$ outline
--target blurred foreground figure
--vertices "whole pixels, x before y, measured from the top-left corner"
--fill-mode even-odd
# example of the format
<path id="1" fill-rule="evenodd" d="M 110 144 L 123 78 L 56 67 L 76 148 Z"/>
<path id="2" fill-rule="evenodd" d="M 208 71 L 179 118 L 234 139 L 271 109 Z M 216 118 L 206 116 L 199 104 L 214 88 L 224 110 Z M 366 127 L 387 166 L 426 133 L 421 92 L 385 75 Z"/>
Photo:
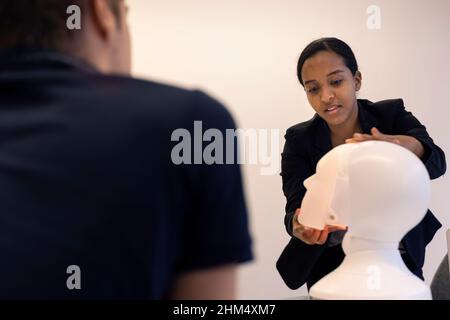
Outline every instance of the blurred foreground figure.
<path id="1" fill-rule="evenodd" d="M 180 128 L 185 134 L 194 136 L 194 121 L 201 121 L 204 130 L 214 128 L 225 135 L 225 129 L 235 129 L 234 121 L 222 105 L 202 92 L 185 90 L 162 84 L 130 78 L 130 40 L 126 18 L 127 8 L 123 0 L 5 0 L 0 6 L 0 299 L 230 299 L 235 297 L 236 264 L 253 259 L 239 164 L 178 164 L 173 158 L 173 133 Z M 68 7 L 74 4 L 81 8 L 81 29 L 70 30 L 67 25 Z M 219 151 L 225 154 L 235 151 L 234 147 L 224 146 Z M 199 156 L 196 148 L 191 156 Z"/>

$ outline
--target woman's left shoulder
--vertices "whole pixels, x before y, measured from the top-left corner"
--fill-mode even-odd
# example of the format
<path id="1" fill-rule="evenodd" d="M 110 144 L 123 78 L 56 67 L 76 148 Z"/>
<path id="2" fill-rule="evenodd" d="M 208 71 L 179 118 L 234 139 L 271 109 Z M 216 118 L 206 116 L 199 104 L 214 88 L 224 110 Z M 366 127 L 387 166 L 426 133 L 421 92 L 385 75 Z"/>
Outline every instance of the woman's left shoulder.
<path id="1" fill-rule="evenodd" d="M 404 108 L 404 102 L 402 98 L 398 98 L 394 99 L 390 99 L 382 100 L 375 102 L 365 99 L 358 99 L 358 102 L 363 106 L 370 109 L 381 109 L 400 108 Z"/>
<path id="2" fill-rule="evenodd" d="M 400 97 L 396 99 L 388 99 L 375 102 L 370 101 L 365 99 L 358 99 L 358 103 L 364 108 L 368 111 L 374 114 L 379 114 L 385 116 L 390 115 L 394 115 L 405 110 L 404 101 Z"/>

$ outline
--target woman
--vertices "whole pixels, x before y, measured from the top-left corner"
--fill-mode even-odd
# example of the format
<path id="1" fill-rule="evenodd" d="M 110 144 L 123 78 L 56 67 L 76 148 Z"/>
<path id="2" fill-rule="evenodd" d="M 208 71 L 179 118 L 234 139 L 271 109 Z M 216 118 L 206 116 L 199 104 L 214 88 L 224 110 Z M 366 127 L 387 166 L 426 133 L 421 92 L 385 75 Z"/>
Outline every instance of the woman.
<path id="1" fill-rule="evenodd" d="M 367 100 L 357 99 L 356 94 L 361 88 L 362 76 L 351 48 L 344 42 L 335 38 L 323 38 L 312 42 L 301 53 L 297 68 L 298 79 L 304 88 L 309 102 L 316 114 L 311 120 L 300 123 L 288 129 L 285 136 L 286 140 L 282 156 L 282 173 L 283 191 L 287 200 L 285 221 L 286 229 L 292 238 L 277 261 L 277 268 L 285 282 L 291 289 L 297 289 L 306 282 L 308 289 L 317 281 L 337 267 L 345 257 L 340 244 L 345 231 L 330 227 L 321 231 L 307 228 L 299 224 L 297 217 L 301 212 L 300 206 L 306 190 L 302 182 L 314 173 L 317 163 L 321 157 L 334 147 L 346 143 L 354 143 L 369 140 L 381 140 L 399 144 L 416 154 L 424 163 L 432 180 L 440 176 L 446 171 L 445 155 L 442 150 L 434 144 L 423 125 L 409 112 L 405 110 L 402 99 L 380 101 L 375 103 Z M 413 273 L 423 279 L 422 269 L 425 255 L 425 248 L 441 225 L 429 210 L 423 220 L 403 238 L 399 246 L 404 262 Z"/>

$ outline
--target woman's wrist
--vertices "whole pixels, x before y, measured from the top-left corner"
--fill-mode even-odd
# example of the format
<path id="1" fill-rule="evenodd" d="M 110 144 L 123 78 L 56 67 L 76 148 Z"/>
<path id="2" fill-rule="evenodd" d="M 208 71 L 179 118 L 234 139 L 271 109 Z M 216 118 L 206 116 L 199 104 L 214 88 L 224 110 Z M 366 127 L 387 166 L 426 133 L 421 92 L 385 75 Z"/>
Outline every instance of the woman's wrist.
<path id="1" fill-rule="evenodd" d="M 420 158 L 424 157 L 425 149 L 422 143 L 417 139 L 413 137 L 410 137 L 413 139 L 414 143 L 414 150 L 413 152 Z"/>

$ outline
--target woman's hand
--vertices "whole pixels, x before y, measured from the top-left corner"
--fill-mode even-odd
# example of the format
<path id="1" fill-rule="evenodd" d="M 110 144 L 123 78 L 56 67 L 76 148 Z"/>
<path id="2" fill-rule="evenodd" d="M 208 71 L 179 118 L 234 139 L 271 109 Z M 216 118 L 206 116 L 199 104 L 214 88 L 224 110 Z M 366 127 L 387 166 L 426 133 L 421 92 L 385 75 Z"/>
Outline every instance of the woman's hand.
<path id="1" fill-rule="evenodd" d="M 298 216 L 300 213 L 301 208 L 298 208 L 295 213 L 292 221 L 293 227 L 293 234 L 294 236 L 307 244 L 312 245 L 316 244 L 321 245 L 325 244 L 328 237 L 329 233 L 340 230 L 346 230 L 346 228 L 335 226 L 325 226 L 324 230 L 320 230 L 304 226 L 298 222 Z"/>
<path id="2" fill-rule="evenodd" d="M 352 138 L 346 140 L 345 143 L 353 143 L 366 141 L 373 140 L 384 141 L 394 143 L 402 146 L 406 148 L 415 154 L 420 158 L 423 156 L 425 150 L 421 142 L 415 138 L 410 136 L 402 135 L 391 135 L 383 134 L 375 127 L 371 129 L 371 135 L 365 134 L 355 133 Z"/>

